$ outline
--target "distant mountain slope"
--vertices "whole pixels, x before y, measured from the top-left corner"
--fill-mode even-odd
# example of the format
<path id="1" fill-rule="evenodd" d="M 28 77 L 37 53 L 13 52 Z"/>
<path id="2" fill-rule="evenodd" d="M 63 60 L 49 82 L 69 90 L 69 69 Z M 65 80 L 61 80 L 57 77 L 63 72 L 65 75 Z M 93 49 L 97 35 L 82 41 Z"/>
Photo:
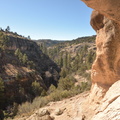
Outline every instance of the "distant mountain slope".
<path id="1" fill-rule="evenodd" d="M 40 46 L 40 49 L 46 54 L 61 67 L 61 77 L 74 76 L 76 74 L 81 75 L 79 76 L 87 77 L 87 79 L 90 79 L 90 74 L 86 73 L 86 71 L 91 69 L 91 66 L 94 60 L 96 55 L 95 53 L 96 49 L 95 40 L 96 36 L 86 36 L 88 37 L 84 37 L 78 38 L 76 39 L 71 41 L 67 41 L 60 43 L 57 44 L 49 47 L 45 46 Z"/>
<path id="2" fill-rule="evenodd" d="M 61 40 L 62 41 L 55 40 L 45 39 L 41 39 L 39 40 L 34 40 L 34 43 L 35 41 L 38 45 L 45 44 L 47 46 L 45 47 L 50 47 L 59 43 L 66 42 Z"/>

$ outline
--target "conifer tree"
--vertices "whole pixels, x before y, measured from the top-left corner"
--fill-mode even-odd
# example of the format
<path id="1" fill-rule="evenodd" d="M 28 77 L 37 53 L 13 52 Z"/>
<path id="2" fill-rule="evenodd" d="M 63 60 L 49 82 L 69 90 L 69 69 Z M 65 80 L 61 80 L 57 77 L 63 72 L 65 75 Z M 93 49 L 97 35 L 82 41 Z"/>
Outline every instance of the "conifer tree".
<path id="1" fill-rule="evenodd" d="M 63 64 L 64 68 L 67 68 L 67 52 L 65 52 L 64 61 L 63 59 Z"/>
<path id="2" fill-rule="evenodd" d="M 28 58 L 26 54 L 24 54 L 22 60 L 23 64 L 26 64 L 28 60 Z"/>
<path id="3" fill-rule="evenodd" d="M 4 83 L 1 77 L 0 78 L 0 108 L 1 108 L 4 102 Z"/>

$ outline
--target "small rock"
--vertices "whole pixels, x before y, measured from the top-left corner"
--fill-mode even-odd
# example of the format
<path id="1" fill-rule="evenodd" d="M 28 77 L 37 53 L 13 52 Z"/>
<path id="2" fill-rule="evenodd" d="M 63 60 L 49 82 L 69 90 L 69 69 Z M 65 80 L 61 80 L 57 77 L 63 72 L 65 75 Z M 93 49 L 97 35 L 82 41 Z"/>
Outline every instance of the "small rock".
<path id="1" fill-rule="evenodd" d="M 58 115 L 56 116 L 63 114 L 63 111 L 65 110 L 58 109 L 55 111 L 55 115 Z"/>
<path id="2" fill-rule="evenodd" d="M 50 115 L 49 111 L 46 109 L 41 109 L 43 110 L 39 110 L 38 115 L 40 117 L 47 115 Z"/>

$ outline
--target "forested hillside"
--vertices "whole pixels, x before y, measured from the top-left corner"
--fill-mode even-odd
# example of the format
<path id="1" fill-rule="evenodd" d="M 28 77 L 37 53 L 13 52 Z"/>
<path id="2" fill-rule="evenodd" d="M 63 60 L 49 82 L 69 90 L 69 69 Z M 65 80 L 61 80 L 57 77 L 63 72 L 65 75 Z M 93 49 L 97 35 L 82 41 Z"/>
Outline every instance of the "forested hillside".
<path id="1" fill-rule="evenodd" d="M 54 61 L 53 61 L 46 55 L 42 52 L 37 44 L 29 39 L 17 34 L 12 32 L 7 29 L 5 31 L 1 29 L 0 31 L 0 119 L 2 119 L 1 116 L 2 115 L 5 117 L 13 117 L 17 114 L 18 108 L 19 105 L 27 101 L 32 102 L 35 97 L 40 96 L 45 96 L 48 89 L 51 85 L 52 84 L 57 87 L 59 77 L 59 73 L 60 69 Z"/>
<path id="2" fill-rule="evenodd" d="M 68 41 L 61 43 L 59 43 L 53 46 L 49 47 L 46 46 L 44 42 L 40 44 L 39 45 L 39 46 L 43 53 L 49 56 L 51 60 L 52 60 L 61 68 L 60 77 L 56 88 L 54 85 L 52 85 L 50 86 L 45 97 L 40 96 L 35 99 L 34 100 L 32 103 L 33 104 L 29 103 L 22 104 L 19 108 L 18 115 L 22 115 L 23 113 L 30 114 L 31 114 L 31 111 L 38 109 L 39 109 L 39 106 L 42 107 L 48 104 L 49 102 L 54 101 L 58 101 L 63 99 L 66 98 L 74 96 L 80 93 L 90 89 L 91 86 L 90 75 L 91 66 L 94 60 L 96 55 L 95 54 L 96 49 L 95 42 L 95 37 L 97 36 L 92 36 L 90 37 L 84 37 L 76 39 L 72 41 Z"/>
<path id="3" fill-rule="evenodd" d="M 43 44 L 44 45 L 47 47 L 50 47 L 60 43 L 66 42 L 61 40 L 57 40 L 45 39 L 40 39 L 38 40 L 34 40 L 34 42 L 35 42 L 39 45 Z"/>
<path id="4" fill-rule="evenodd" d="M 95 42 L 95 36 L 79 38 L 71 41 L 57 42 L 59 41 L 49 41 L 37 42 L 37 44 L 29 38 L 26 38 L 16 33 L 10 32 L 9 29 L 5 31 L 3 30 L 0 31 L 0 99 L 0 105 L 1 119 L 10 117 L 14 118 L 17 115 L 27 114 L 31 114 L 31 112 L 39 107 L 45 106 L 47 104 L 51 101 L 56 101 L 61 100 L 65 98 L 74 96 L 86 90 L 89 90 L 91 84 L 90 79 L 90 72 L 91 66 L 95 58 L 95 49 L 96 51 Z"/>
<path id="5" fill-rule="evenodd" d="M 78 38 L 74 40 L 70 41 L 67 41 L 63 43 L 60 43 L 51 47 L 47 47 L 43 44 L 40 45 L 40 49 L 46 54 L 54 61 L 60 66 L 61 70 L 61 77 L 66 78 L 64 77 L 69 76 L 73 74 L 78 74 L 89 79 L 89 73 L 86 72 L 86 70 L 90 70 L 91 68 L 91 66 L 94 60 L 96 55 L 95 54 L 96 49 L 95 42 L 95 37 L 97 36 L 89 36 L 91 37 L 86 37 Z"/>

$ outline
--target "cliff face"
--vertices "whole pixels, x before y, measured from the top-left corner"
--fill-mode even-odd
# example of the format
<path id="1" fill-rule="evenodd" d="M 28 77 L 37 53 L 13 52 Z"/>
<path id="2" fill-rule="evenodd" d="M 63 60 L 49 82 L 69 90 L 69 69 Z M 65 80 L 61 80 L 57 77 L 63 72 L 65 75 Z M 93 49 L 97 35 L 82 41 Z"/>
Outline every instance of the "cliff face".
<path id="1" fill-rule="evenodd" d="M 115 93 L 119 91 L 118 86 L 120 78 L 120 55 L 119 57 L 120 50 L 119 45 L 120 47 L 120 15 L 119 11 L 120 7 L 120 1 L 116 0 L 81 0 L 84 2 L 90 7 L 94 9 L 94 10 L 91 16 L 91 24 L 93 28 L 96 32 L 97 33 L 96 42 L 97 51 L 96 54 L 96 59 L 92 67 L 91 78 L 92 76 L 92 86 L 89 101 L 94 107 L 90 107 L 91 111 L 97 111 L 92 113 L 94 117 L 90 119 L 95 120 L 103 120 L 101 119 L 110 120 L 116 120 L 120 119 L 120 115 L 118 114 L 120 111 L 118 107 L 116 106 L 115 108 L 115 104 L 118 104 L 118 100 L 120 99 L 120 95 Z"/>
<path id="2" fill-rule="evenodd" d="M 39 46 L 34 42 L 21 37 L 16 37 L 11 35 L 7 35 L 8 37 L 7 43 L 5 49 L 6 50 L 0 50 L 0 76 L 3 80 L 5 84 L 5 100 L 9 102 L 3 105 L 3 107 L 5 107 L 13 102 L 21 103 L 22 102 L 27 100 L 31 101 L 35 96 L 35 95 L 32 90 L 32 83 L 35 81 L 37 81 L 44 90 L 47 90 L 51 84 L 54 84 L 56 87 L 59 77 L 59 73 L 60 69 L 58 67 L 49 57 L 42 53 Z M 20 52 L 16 54 L 16 51 L 19 49 Z M 49 73 L 49 75 L 47 74 L 45 73 Z"/>
<path id="3" fill-rule="evenodd" d="M 35 51 L 38 47 L 34 41 L 33 43 L 33 41 L 21 38 L 10 36 L 9 35 L 9 39 L 7 45 L 8 45 L 7 49 L 10 50 L 15 50 L 19 48 L 20 50 L 24 50 L 25 51 L 26 50 Z"/>
<path id="4" fill-rule="evenodd" d="M 97 34 L 96 42 L 97 48 L 97 56 L 92 68 L 92 77 L 93 83 L 96 83 L 110 87 L 108 86 L 110 86 L 115 82 L 120 79 L 120 58 L 118 54 L 120 50 L 119 48 L 120 42 L 119 40 L 120 36 L 119 16 L 119 14 L 117 11 L 119 10 L 119 6 L 120 2 L 116 0 L 105 0 L 107 1 L 101 0 L 88 0 L 90 1 L 83 0 L 86 4 L 96 10 L 98 11 L 93 11 L 91 18 L 91 23 L 92 27 L 96 30 Z"/>
<path id="5" fill-rule="evenodd" d="M 101 86 L 108 88 L 115 82 L 119 80 L 120 78 L 120 57 L 118 54 L 120 50 L 119 48 L 120 42 L 119 37 L 120 39 L 120 35 L 119 16 L 120 16 L 119 13 L 117 11 L 119 10 L 119 6 L 120 2 L 116 0 L 105 0 L 107 1 L 101 0 L 81 0 L 84 2 L 90 7 L 96 10 L 92 12 L 91 19 L 91 24 L 97 33 L 96 41 L 97 51 L 97 56 L 95 61 L 92 67 L 92 78 L 93 84 L 96 83 Z"/>
<path id="6" fill-rule="evenodd" d="M 108 86 L 108 87 L 112 85 L 112 84 L 120 79 L 120 56 L 118 54 L 120 51 L 119 47 L 120 43 L 119 39 L 120 37 L 120 28 L 118 24 L 113 21 L 108 19 L 109 18 L 104 17 L 104 19 L 101 19 L 101 22 L 102 26 L 101 26 L 96 30 L 97 32 L 96 44 L 97 46 L 97 56 L 92 68 L 92 77 L 93 83 L 97 83 L 103 85 Z M 92 21 L 98 20 L 97 19 L 95 15 L 94 18 L 92 16 Z M 97 22 L 95 23 L 97 24 L 93 24 L 93 28 L 98 25 Z M 93 14 L 94 14 L 98 11 L 94 11 Z M 99 16 L 100 16 L 100 14 L 96 15 Z"/>
<path id="7" fill-rule="evenodd" d="M 86 3 L 87 6 L 92 8 L 108 18 L 109 19 L 115 21 L 116 23 L 120 23 L 120 13 L 118 12 L 120 9 L 120 1 L 116 0 L 81 0 L 85 3 Z"/>
<path id="8" fill-rule="evenodd" d="M 15 51 L 16 49 L 20 49 L 20 51 L 24 53 L 29 57 L 27 58 L 35 63 L 35 69 L 36 69 L 42 72 L 51 69 L 51 67 L 57 69 L 55 70 L 59 71 L 59 69 L 55 63 L 47 56 L 43 53 L 42 52 L 40 49 L 40 47 L 36 44 L 37 43 L 30 40 L 20 38 L 16 37 L 17 38 L 10 36 L 9 35 L 9 39 L 7 45 L 7 50 L 11 51 Z"/>

